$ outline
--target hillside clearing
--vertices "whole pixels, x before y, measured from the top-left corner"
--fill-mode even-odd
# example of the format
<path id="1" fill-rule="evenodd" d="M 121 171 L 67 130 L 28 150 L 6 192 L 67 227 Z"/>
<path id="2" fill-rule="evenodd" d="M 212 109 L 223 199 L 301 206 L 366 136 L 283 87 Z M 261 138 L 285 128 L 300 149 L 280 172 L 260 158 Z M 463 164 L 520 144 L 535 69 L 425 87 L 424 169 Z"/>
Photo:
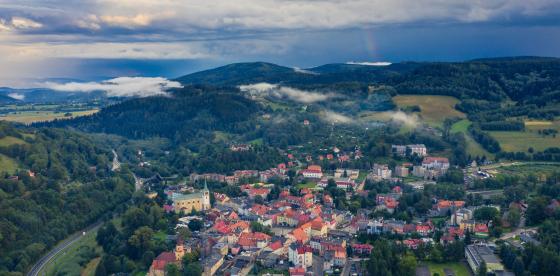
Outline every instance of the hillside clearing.
<path id="1" fill-rule="evenodd" d="M 10 146 L 16 144 L 26 144 L 26 142 L 18 138 L 10 136 L 7 136 L 3 138 L 0 138 L 0 146 Z"/>
<path id="2" fill-rule="evenodd" d="M 394 102 L 399 108 L 411 107 L 409 106 L 416 106 L 420 107 L 419 115 L 424 122 L 432 126 L 441 126 L 446 118 L 452 118 L 456 117 L 461 118 L 466 118 L 465 114 L 455 109 L 455 105 L 460 102 L 458 99 L 450 96 L 428 95 L 399 95 L 392 98 Z"/>
<path id="3" fill-rule="evenodd" d="M 18 168 L 19 167 L 16 161 L 2 154 L 0 154 L 0 172 L 6 172 L 11 174 L 15 173 L 15 172 Z"/>

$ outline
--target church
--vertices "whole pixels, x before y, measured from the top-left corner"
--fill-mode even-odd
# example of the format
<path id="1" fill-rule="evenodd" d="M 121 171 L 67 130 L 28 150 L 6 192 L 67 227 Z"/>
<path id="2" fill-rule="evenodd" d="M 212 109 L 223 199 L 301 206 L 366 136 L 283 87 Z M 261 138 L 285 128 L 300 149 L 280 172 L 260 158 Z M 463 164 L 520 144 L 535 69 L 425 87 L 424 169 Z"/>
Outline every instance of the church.
<path id="1" fill-rule="evenodd" d="M 180 212 L 189 213 L 193 210 L 198 211 L 202 211 L 207 210 L 211 208 L 210 197 L 210 193 L 205 182 L 204 188 L 200 191 L 196 193 L 187 194 L 177 193 L 173 193 L 171 196 L 171 200 L 173 201 L 173 205 L 174 211 L 178 213 Z"/>

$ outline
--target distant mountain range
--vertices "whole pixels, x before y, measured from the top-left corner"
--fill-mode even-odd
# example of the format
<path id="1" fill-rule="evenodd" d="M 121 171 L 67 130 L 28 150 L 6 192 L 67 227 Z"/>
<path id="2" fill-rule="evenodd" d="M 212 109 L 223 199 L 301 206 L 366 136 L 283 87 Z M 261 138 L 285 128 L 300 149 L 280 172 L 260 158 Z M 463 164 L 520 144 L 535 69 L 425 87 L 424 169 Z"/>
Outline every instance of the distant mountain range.
<path id="1" fill-rule="evenodd" d="M 5 87 L 0 87 L 0 104 L 27 103 L 48 103 L 71 102 L 85 102 L 105 98 L 105 93 L 100 91 L 88 93 L 78 92 L 65 92 L 44 88 L 37 88 L 21 89 Z"/>

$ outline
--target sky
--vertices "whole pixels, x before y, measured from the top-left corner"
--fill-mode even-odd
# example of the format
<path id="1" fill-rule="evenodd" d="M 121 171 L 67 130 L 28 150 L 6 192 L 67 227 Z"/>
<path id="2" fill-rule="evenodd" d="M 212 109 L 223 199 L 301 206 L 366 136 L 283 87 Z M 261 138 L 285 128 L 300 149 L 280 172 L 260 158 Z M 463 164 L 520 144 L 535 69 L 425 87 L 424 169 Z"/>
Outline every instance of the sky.
<path id="1" fill-rule="evenodd" d="M 458 61 L 486 57 L 529 55 L 560 57 L 560 0 L 286 0 L 4 0 L 0 0 L 0 86 L 31 87 L 39 82 L 98 81 L 123 77 L 156 77 L 173 78 L 196 71 L 236 62 L 265 61 L 293 67 L 306 68 L 323 64 L 341 62 Z"/>

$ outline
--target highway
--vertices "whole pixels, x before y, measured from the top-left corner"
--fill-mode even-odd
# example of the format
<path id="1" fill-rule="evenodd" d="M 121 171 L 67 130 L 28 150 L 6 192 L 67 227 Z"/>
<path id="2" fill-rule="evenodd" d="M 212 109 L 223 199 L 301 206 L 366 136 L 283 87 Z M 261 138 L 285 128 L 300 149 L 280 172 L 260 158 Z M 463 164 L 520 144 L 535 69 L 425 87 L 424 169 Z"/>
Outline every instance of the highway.
<path id="1" fill-rule="evenodd" d="M 27 276 L 38 276 L 40 271 L 42 271 L 45 266 L 50 263 L 51 260 L 55 258 L 58 254 L 62 253 L 67 249 L 73 244 L 80 240 L 83 236 L 84 231 L 86 233 L 95 230 L 100 227 L 104 222 L 100 221 L 82 230 L 77 232 L 59 244 L 49 252 L 40 259 L 36 263 L 27 274 Z"/>

